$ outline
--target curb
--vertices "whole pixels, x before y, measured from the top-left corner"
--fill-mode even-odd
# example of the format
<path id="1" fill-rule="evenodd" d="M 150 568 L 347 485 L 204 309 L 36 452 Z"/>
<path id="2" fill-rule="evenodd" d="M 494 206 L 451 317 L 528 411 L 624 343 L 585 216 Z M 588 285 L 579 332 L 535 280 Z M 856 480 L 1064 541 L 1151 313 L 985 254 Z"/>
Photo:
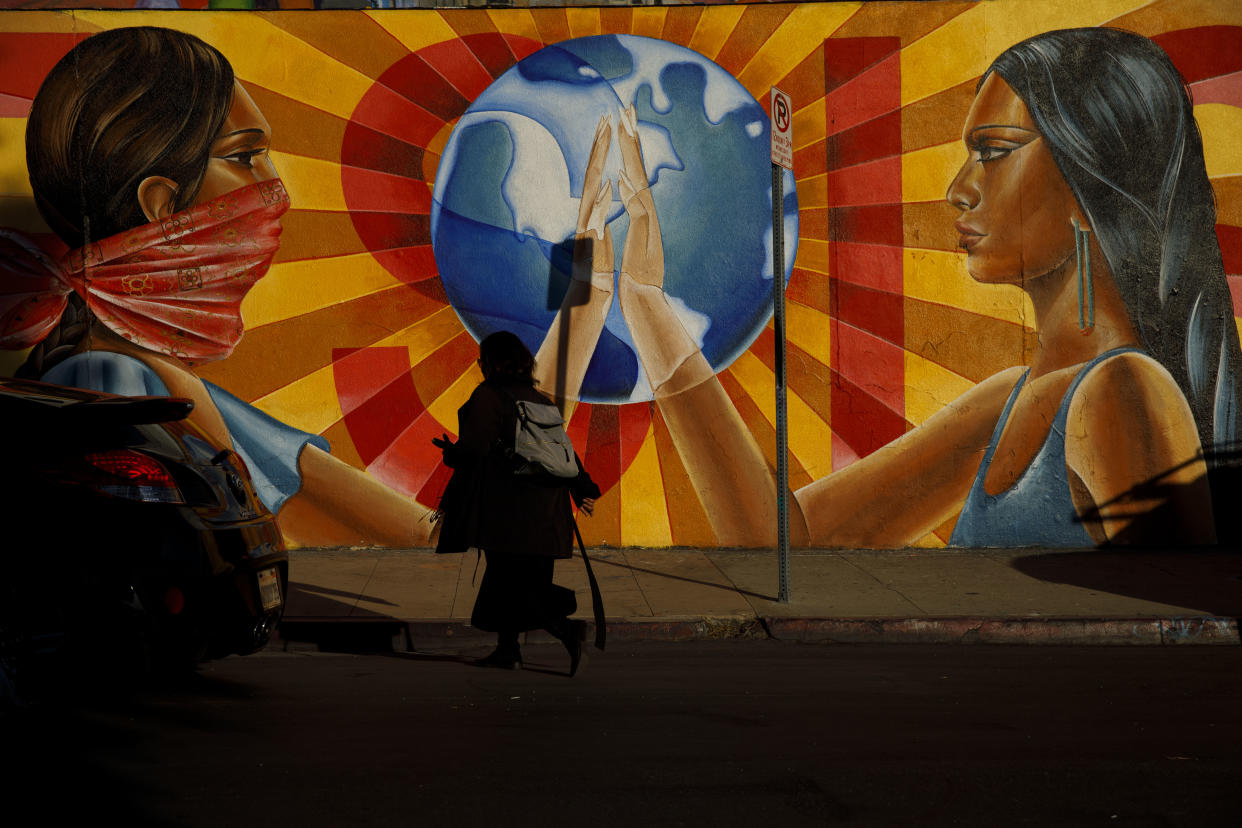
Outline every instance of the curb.
<path id="1" fill-rule="evenodd" d="M 969 617 L 919 618 L 805 618 L 736 616 L 706 617 L 623 618 L 607 620 L 609 641 L 642 641 L 773 640 L 820 644 L 901 644 L 1092 645 L 1163 646 L 1242 644 L 1238 618 L 1205 616 L 1156 618 L 991 618 Z M 472 628 L 464 619 L 400 619 L 385 617 L 285 618 L 269 645 L 269 649 L 356 652 L 396 652 L 455 646 L 484 646 L 492 643 L 493 634 Z M 554 640 L 546 632 L 538 631 L 525 634 L 528 643 L 549 643 Z M 587 641 L 592 640 L 594 624 L 587 620 Z"/>

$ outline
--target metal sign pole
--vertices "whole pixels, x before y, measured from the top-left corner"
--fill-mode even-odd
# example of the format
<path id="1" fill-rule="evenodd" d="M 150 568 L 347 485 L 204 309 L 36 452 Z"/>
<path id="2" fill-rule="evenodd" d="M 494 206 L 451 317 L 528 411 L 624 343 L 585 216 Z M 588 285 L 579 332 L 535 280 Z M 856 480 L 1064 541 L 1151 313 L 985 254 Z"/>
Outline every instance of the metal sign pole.
<path id="1" fill-rule="evenodd" d="M 773 274 L 774 332 L 776 348 L 775 371 L 776 436 L 777 448 L 777 486 L 779 583 L 778 603 L 790 603 L 788 494 L 786 352 L 784 284 L 783 217 L 783 167 L 772 164 Z"/>
<path id="2" fill-rule="evenodd" d="M 778 603 L 791 602 L 789 566 L 789 508 L 786 361 L 784 282 L 785 267 L 783 244 L 783 170 L 793 170 L 792 102 L 788 95 L 773 86 L 770 90 L 770 125 L 772 176 L 772 224 L 774 335 L 776 348 L 775 389 L 777 460 L 777 533 L 779 577 Z"/>

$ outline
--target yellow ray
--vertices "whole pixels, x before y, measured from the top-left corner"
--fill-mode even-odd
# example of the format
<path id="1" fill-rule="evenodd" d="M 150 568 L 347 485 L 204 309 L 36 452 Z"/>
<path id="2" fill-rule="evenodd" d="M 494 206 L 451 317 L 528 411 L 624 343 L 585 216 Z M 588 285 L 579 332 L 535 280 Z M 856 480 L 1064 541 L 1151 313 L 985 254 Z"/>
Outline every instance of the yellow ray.
<path id="1" fill-rule="evenodd" d="M 336 390 L 333 366 L 328 365 L 254 401 L 254 405 L 269 414 L 293 426 L 313 433 L 322 434 L 343 417 Z"/>
<path id="2" fill-rule="evenodd" d="M 794 149 L 797 150 L 818 142 L 823 141 L 826 135 L 826 106 L 823 98 L 819 98 L 814 101 L 807 103 L 800 109 L 795 111 L 792 122 Z"/>
<path id="3" fill-rule="evenodd" d="M 456 429 L 458 424 L 457 411 L 469 399 L 475 388 L 484 378 L 476 363 L 471 363 L 469 368 L 427 407 L 427 412 L 441 425 L 449 429 Z"/>
<path id="4" fill-rule="evenodd" d="M 38 211 L 32 196 L 26 195 L 10 195 L 0 194 L 0 212 L 4 228 L 29 234 L 50 233 L 51 230 Z"/>
<path id="5" fill-rule="evenodd" d="M 827 206 L 827 173 L 797 181 L 798 203 L 800 209 L 807 209 Z"/>
<path id="6" fill-rule="evenodd" d="M 333 365 L 328 365 L 256 400 L 254 404 L 268 413 L 305 430 L 322 434 L 343 418 L 336 390 Z M 451 308 L 444 308 L 412 325 L 370 345 L 367 347 L 408 347 L 411 366 L 416 365 L 432 355 L 461 332 L 463 327 Z"/>
<path id="7" fill-rule="evenodd" d="M 439 13 L 425 12 L 410 13 L 406 10 L 382 10 L 364 12 L 412 52 L 416 52 L 426 46 L 458 38 L 457 34 Z"/>
<path id="8" fill-rule="evenodd" d="M 486 12 L 499 33 L 520 36 L 541 43 L 542 38 L 534 21 L 534 17 L 529 9 L 514 9 L 508 10 L 490 9 Z"/>
<path id="9" fill-rule="evenodd" d="M 904 353 L 905 381 L 905 415 L 908 421 L 916 425 L 920 425 L 950 402 L 974 386 L 973 382 L 917 354 L 908 351 Z"/>
<path id="10" fill-rule="evenodd" d="M 934 202 L 944 199 L 949 185 L 966 159 L 967 154 L 964 145 L 956 141 L 909 152 L 901 156 L 902 176 L 902 194 L 904 202 Z"/>
<path id="11" fill-rule="evenodd" d="M 371 79 L 265 20 L 264 15 L 229 12 L 200 12 L 188 15 L 178 11 L 142 11 L 141 24 L 167 27 L 193 34 L 219 49 L 229 60 L 239 77 L 311 106 L 348 119 L 371 84 Z M 84 10 L 73 12 L 88 22 L 108 28 L 132 25 L 137 21 L 132 13 Z"/>
<path id="12" fill-rule="evenodd" d="M 926 535 L 909 545 L 913 548 L 925 548 L 938 549 L 947 547 L 947 543 L 932 532 Z"/>
<path id="13" fill-rule="evenodd" d="M 1032 329 L 1034 322 L 1033 308 L 1028 297 L 1016 286 L 979 284 L 970 277 L 965 267 L 964 254 L 907 247 L 903 252 L 904 296 L 958 308 L 993 318 L 1016 323 Z"/>
<path id="14" fill-rule="evenodd" d="M 569 7 L 565 9 L 568 28 L 572 38 L 600 35 L 602 31 L 600 12 L 598 8 L 589 8 Z"/>
<path id="15" fill-rule="evenodd" d="M 292 205 L 301 210 L 336 211 L 343 212 L 348 210 L 341 184 L 341 169 L 338 163 L 274 151 L 271 154 L 272 162 L 289 192 Z"/>
<path id="16" fill-rule="evenodd" d="M 1202 135 L 1208 176 L 1213 178 L 1242 175 L 1242 141 L 1238 141 L 1242 133 L 1242 108 L 1221 104 L 1207 104 L 1194 107 L 1194 114 Z"/>
<path id="17" fill-rule="evenodd" d="M 904 49 L 901 54 L 902 105 L 910 104 L 982 74 L 994 58 L 1008 47 L 1030 36 L 1054 29 L 1100 25 L 1146 4 L 1145 0 L 1042 0 L 1038 2 L 981 3 L 957 16 Z"/>
<path id="18" fill-rule="evenodd" d="M 100 28 L 95 25 L 83 25 L 84 21 L 71 12 L 67 13 L 60 11 L 25 11 L 14 10 L 3 12 L 3 22 L 0 26 L 5 33 L 87 33 L 96 31 Z"/>
<path id="19" fill-rule="evenodd" d="M 794 391 L 787 391 L 786 410 L 790 451 L 812 478 L 816 479 L 831 472 L 831 432 L 829 427 Z M 742 353 L 729 368 L 730 374 L 736 379 L 770 424 L 775 424 L 775 385 L 772 371 L 757 357 L 747 351 Z"/>
<path id="20" fill-rule="evenodd" d="M 799 239 L 796 257 L 795 266 L 825 274 L 829 274 L 829 243 L 821 240 L 805 239 Z"/>
<path id="21" fill-rule="evenodd" d="M 634 459 L 621 477 L 619 485 L 621 496 L 621 546 L 668 547 L 673 545 L 665 490 L 657 452 L 653 427 L 649 427 L 643 443 Z"/>
<path id="22" fill-rule="evenodd" d="M 667 8 L 663 7 L 642 6 L 633 9 L 631 30 L 633 34 L 657 39 L 661 37 L 666 22 Z"/>
<path id="23" fill-rule="evenodd" d="M 26 118 L 0 118 L 0 158 L 4 158 L 0 165 L 0 195 L 7 195 L 29 197 L 33 196 L 26 165 L 25 140 Z"/>
<path id="24" fill-rule="evenodd" d="M 711 59 L 715 58 L 730 36 L 746 9 L 746 5 L 730 5 L 704 9 L 697 22 L 695 30 L 690 39 L 689 48 Z"/>
<path id="25" fill-rule="evenodd" d="M 786 303 L 786 334 L 789 341 L 825 366 L 832 365 L 832 356 L 829 319 L 826 315 L 813 308 L 792 301 Z"/>
<path id="26" fill-rule="evenodd" d="M 799 4 L 759 49 L 738 76 L 739 81 L 758 98 L 796 66 L 856 12 L 863 4 L 854 3 L 819 3 Z"/>
<path id="27" fill-rule="evenodd" d="M 401 283 L 378 263 L 368 252 L 346 256 L 286 262 L 273 265 L 267 275 L 258 282 L 243 301 L 242 309 L 247 328 L 252 329 L 365 296 Z"/>
<path id="28" fill-rule="evenodd" d="M 434 354 L 464 330 L 459 318 L 451 306 L 445 306 L 415 323 L 397 332 L 374 343 L 369 347 L 406 347 L 409 352 L 410 365 L 417 365 Z"/>

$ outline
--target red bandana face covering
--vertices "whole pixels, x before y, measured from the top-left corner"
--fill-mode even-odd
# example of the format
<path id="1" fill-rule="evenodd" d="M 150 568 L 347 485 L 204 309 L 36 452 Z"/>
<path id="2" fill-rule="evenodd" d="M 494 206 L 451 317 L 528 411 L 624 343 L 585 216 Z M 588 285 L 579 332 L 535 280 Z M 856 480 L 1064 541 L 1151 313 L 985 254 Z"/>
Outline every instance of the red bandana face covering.
<path id="1" fill-rule="evenodd" d="M 224 358 L 230 354 L 244 331 L 239 307 L 247 292 L 267 270 L 279 244 L 280 220 L 290 203 L 281 181 L 271 180 L 244 187 L 203 204 L 70 252 L 57 266 L 28 241 L 6 232 L 0 238 L 0 348 L 23 348 L 37 343 L 56 326 L 71 290 L 81 295 L 94 315 L 113 332 L 145 348 L 182 359 L 191 365 Z"/>

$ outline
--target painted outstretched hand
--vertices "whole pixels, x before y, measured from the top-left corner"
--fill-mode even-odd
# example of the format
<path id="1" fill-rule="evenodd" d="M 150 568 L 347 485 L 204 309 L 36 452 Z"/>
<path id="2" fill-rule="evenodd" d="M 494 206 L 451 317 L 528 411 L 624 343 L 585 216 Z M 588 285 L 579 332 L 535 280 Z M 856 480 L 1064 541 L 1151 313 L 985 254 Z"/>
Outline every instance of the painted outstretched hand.
<path id="1" fill-rule="evenodd" d="M 659 223 L 648 182 L 642 155 L 635 110 L 632 104 L 620 112 L 617 138 L 622 160 L 622 169 L 619 179 L 618 186 L 630 223 L 622 259 L 621 272 L 640 284 L 662 287 L 664 275 L 664 257 Z"/>
<path id="2" fill-rule="evenodd" d="M 602 177 L 611 139 L 612 126 L 608 117 L 604 115 L 598 123 L 585 175 L 576 228 L 575 240 L 573 278 L 589 283 L 594 287 L 611 293 L 613 289 L 614 250 L 611 232 L 606 222 L 613 195 L 612 183 Z"/>

